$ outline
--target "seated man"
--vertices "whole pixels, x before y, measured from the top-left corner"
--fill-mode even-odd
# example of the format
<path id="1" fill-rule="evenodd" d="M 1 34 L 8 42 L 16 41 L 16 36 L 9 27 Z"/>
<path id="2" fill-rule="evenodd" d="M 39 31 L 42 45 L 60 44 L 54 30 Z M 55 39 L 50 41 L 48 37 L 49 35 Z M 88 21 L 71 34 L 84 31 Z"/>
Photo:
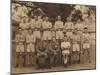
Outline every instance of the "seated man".
<path id="1" fill-rule="evenodd" d="M 47 64 L 47 68 L 51 68 L 53 65 L 54 53 L 53 49 L 52 48 L 51 42 L 48 42 L 46 47 L 47 57 L 47 61 L 46 59 Z"/>
<path id="2" fill-rule="evenodd" d="M 63 59 L 63 63 L 65 67 L 67 66 L 69 59 L 70 50 L 71 44 L 66 36 L 65 38 L 64 36 L 64 40 L 65 41 L 61 42 L 61 46 Z"/>
<path id="3" fill-rule="evenodd" d="M 39 39 L 37 39 L 36 46 L 36 55 L 37 53 L 36 57 L 37 61 L 36 60 L 37 66 L 38 69 L 42 68 L 46 68 L 46 65 L 47 53 L 44 47 L 43 46 L 43 41 Z"/>
<path id="4" fill-rule="evenodd" d="M 52 57 L 53 62 L 53 66 L 56 66 L 61 65 L 61 51 L 59 46 L 60 46 L 58 42 L 55 37 L 53 37 L 51 42 L 51 46 L 53 51 L 53 57 L 52 55 L 53 59 Z"/>
<path id="5" fill-rule="evenodd" d="M 48 66 L 46 65 L 47 53 L 46 54 L 45 49 L 40 49 L 39 51 L 38 49 L 37 56 L 37 64 L 38 68 L 37 66 L 38 69 L 42 68 L 46 68 Z"/>
<path id="6" fill-rule="evenodd" d="M 54 39 L 51 41 L 48 40 L 48 42 L 46 47 L 46 51 L 48 56 L 47 60 L 47 64 L 48 68 L 51 68 L 53 66 L 58 66 L 59 63 L 60 65 L 60 59 L 61 61 L 60 56 L 61 55 L 58 47 L 59 45 L 56 40 L 56 38 L 52 38 Z"/>

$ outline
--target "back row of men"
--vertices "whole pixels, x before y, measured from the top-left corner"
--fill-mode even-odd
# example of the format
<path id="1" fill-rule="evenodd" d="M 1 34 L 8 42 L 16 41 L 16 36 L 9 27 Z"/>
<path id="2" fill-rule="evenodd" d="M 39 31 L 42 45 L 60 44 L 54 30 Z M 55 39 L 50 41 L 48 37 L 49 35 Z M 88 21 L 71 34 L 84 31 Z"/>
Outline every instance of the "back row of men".
<path id="1" fill-rule="evenodd" d="M 19 24 L 19 28 L 23 30 L 23 34 L 26 35 L 27 30 L 30 29 L 33 31 L 34 37 L 34 41 L 36 41 L 36 38 L 41 38 L 41 36 L 43 40 L 50 40 L 53 38 L 51 37 L 56 37 L 56 39 L 63 39 L 64 35 L 68 35 L 66 36 L 71 37 L 72 35 L 73 30 L 76 29 L 77 29 L 80 34 L 81 32 L 84 28 L 90 26 L 88 24 L 90 23 L 85 22 L 87 23 L 86 25 L 84 21 L 84 25 L 81 21 L 76 22 L 72 22 L 68 17 L 67 20 L 65 23 L 62 21 L 61 20 L 61 16 L 59 16 L 57 17 L 57 21 L 55 21 L 54 25 L 50 22 L 48 17 L 43 17 L 43 19 L 41 19 L 41 16 L 33 16 L 35 17 L 31 19 L 27 17 L 23 17 L 23 19 L 21 23 Z"/>
<path id="2" fill-rule="evenodd" d="M 90 24 L 88 18 L 85 19 L 85 22 L 81 22 L 79 19 L 77 22 L 73 22 L 71 21 L 71 17 L 67 17 L 66 20 L 66 22 L 63 22 L 61 16 L 57 16 L 56 20 L 54 24 L 51 22 L 50 22 L 48 17 L 43 17 L 42 19 L 42 16 L 34 16 L 33 18 L 24 16 L 25 17 L 22 17 L 21 23 L 19 25 L 20 28 L 25 29 L 30 29 L 28 28 L 36 30 L 40 28 L 45 30 L 46 29 L 47 30 L 48 28 L 48 30 L 52 28 L 56 29 L 54 30 L 64 29 L 62 28 L 67 29 L 73 29 L 74 27 L 79 29 L 77 30 L 82 30 L 83 25 L 84 26 L 88 26 Z"/>

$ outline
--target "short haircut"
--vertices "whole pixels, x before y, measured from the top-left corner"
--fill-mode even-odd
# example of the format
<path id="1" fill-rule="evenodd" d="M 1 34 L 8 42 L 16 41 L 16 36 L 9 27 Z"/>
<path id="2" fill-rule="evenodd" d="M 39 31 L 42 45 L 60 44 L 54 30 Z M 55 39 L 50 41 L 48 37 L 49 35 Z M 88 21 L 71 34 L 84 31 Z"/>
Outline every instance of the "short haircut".
<path id="1" fill-rule="evenodd" d="M 84 27 L 84 29 L 89 29 L 86 27 Z"/>

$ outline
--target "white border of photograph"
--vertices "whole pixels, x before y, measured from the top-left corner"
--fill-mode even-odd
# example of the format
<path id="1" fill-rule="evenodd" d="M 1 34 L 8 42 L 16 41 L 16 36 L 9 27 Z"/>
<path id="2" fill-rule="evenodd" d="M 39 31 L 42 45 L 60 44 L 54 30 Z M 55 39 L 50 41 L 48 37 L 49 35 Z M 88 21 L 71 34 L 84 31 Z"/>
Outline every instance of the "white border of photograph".
<path id="1" fill-rule="evenodd" d="M 10 38 L 10 24 L 11 26 L 10 21 L 10 2 L 12 1 L 8 0 L 1 0 L 0 5 L 0 75 L 10 75 L 10 64 L 11 66 L 10 61 L 10 52 L 11 54 L 10 50 L 11 52 L 10 47 L 10 41 L 11 43 Z M 99 51 L 100 47 L 99 48 L 100 40 L 100 28 L 99 30 L 100 26 L 100 1 L 98 0 L 27 0 L 25 1 L 29 1 L 44 2 L 58 3 L 71 4 L 79 4 L 92 5 L 96 5 L 96 11 L 97 9 L 96 13 L 97 11 L 96 16 L 97 14 L 96 19 L 96 23 L 97 21 L 96 26 L 96 34 L 97 32 L 96 36 L 97 34 L 96 41 L 96 57 L 97 55 L 96 64 L 97 62 L 96 70 L 88 70 L 72 71 L 57 72 L 43 73 L 36 73 L 36 75 L 40 75 L 38 74 L 45 75 L 67 75 L 65 74 L 70 75 L 76 75 L 74 74 L 78 75 L 82 74 L 80 75 L 86 75 L 84 74 L 89 75 L 98 75 L 100 71 L 100 58 L 99 60 L 100 54 L 100 49 Z M 22 74 L 25 75 L 34 75 L 32 74 Z M 20 1 L 24 1 L 26 0 L 22 0 Z"/>

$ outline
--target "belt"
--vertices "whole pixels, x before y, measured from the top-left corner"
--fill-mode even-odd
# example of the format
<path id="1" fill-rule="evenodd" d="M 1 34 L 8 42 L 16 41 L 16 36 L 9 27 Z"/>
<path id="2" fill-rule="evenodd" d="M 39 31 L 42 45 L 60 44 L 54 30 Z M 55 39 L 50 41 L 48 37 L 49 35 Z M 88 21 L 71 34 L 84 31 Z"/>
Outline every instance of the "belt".
<path id="1" fill-rule="evenodd" d="M 74 41 L 73 44 L 79 44 L 79 41 Z"/>
<path id="2" fill-rule="evenodd" d="M 52 29 L 43 29 L 43 31 L 50 31 Z"/>
<path id="3" fill-rule="evenodd" d="M 72 29 L 66 29 L 67 32 L 72 32 Z"/>
<path id="4" fill-rule="evenodd" d="M 55 29 L 58 31 L 62 31 L 64 29 Z"/>
<path id="5" fill-rule="evenodd" d="M 38 31 L 40 30 L 40 28 L 36 28 L 33 30 Z"/>
<path id="6" fill-rule="evenodd" d="M 26 44 L 31 44 L 29 43 L 35 44 L 32 42 L 26 42 Z"/>
<path id="7" fill-rule="evenodd" d="M 65 51 L 63 50 L 69 50 L 69 48 L 65 48 L 61 50 Z"/>

